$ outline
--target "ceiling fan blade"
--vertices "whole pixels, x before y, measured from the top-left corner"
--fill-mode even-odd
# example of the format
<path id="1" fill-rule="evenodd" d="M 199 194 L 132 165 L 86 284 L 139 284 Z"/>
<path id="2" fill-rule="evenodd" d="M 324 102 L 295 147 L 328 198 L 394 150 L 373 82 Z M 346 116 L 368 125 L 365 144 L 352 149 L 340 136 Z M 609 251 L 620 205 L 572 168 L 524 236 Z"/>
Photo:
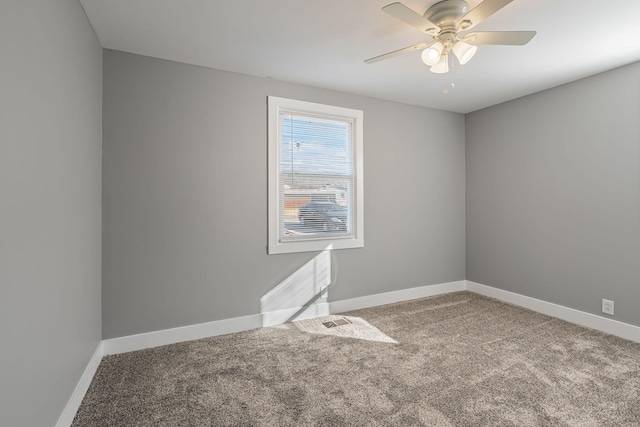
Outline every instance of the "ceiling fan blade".
<path id="1" fill-rule="evenodd" d="M 514 0 L 485 0 L 474 8 L 457 21 L 457 28 L 462 31 L 467 30 L 477 25 L 513 1 Z"/>
<path id="2" fill-rule="evenodd" d="M 368 59 L 363 62 L 370 64 L 385 60 L 390 58 L 407 52 L 424 49 L 433 44 L 425 42 L 426 43 L 422 43 L 407 47 L 394 51 L 378 56 Z"/>
<path id="3" fill-rule="evenodd" d="M 424 32 L 431 34 L 436 34 L 440 29 L 439 27 L 411 9 L 399 2 L 394 2 L 382 8 L 383 11 L 391 16 L 404 22 Z"/>
<path id="4" fill-rule="evenodd" d="M 460 39 L 467 43 L 474 45 L 525 45 L 536 35 L 536 31 L 498 31 L 496 32 L 479 32 L 469 33 Z"/>

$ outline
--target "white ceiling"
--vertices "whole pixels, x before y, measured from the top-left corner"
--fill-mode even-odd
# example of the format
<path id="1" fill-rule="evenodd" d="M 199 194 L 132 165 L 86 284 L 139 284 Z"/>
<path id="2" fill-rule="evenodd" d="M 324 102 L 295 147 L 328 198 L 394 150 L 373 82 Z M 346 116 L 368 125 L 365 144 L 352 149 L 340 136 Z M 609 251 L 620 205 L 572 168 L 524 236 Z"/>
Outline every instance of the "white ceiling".
<path id="1" fill-rule="evenodd" d="M 421 61 L 419 52 L 412 52 L 374 64 L 363 64 L 365 59 L 428 40 L 428 36 L 382 12 L 381 8 L 394 0 L 81 0 L 102 45 L 107 48 L 256 76 L 260 76 L 455 112 L 466 113 L 640 60 L 640 0 L 515 0 L 471 31 L 536 30 L 537 36 L 526 46 L 480 46 L 475 57 L 465 66 L 456 65 L 450 73 L 442 75 L 432 74 Z M 404 4 L 421 14 L 437 0 L 403 0 Z M 445 95 L 442 90 L 453 81 L 455 88 Z M 481 0 L 468 0 L 469 8 L 474 8 Z"/>

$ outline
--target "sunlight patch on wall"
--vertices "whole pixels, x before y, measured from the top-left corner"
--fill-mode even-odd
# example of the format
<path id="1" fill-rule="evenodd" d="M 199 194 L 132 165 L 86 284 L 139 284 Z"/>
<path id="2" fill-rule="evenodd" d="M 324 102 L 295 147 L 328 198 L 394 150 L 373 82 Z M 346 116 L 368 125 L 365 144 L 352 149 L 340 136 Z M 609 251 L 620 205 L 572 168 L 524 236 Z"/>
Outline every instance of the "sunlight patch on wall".
<path id="1" fill-rule="evenodd" d="M 270 326 L 292 321 L 327 315 L 329 314 L 328 289 L 331 283 L 331 248 L 327 248 L 288 277 L 263 296 L 260 301 L 263 326 Z"/>

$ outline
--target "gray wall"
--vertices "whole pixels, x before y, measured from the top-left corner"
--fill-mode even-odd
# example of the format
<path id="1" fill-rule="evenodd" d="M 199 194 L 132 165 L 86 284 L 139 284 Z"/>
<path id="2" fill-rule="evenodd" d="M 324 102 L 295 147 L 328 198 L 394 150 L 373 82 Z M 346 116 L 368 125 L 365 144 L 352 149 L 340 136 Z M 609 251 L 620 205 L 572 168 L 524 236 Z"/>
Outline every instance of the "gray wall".
<path id="1" fill-rule="evenodd" d="M 615 300 L 615 319 L 640 326 L 640 147 L 640 62 L 625 67 L 466 115 L 467 175 L 467 279 L 477 282 L 596 314 L 601 314 L 601 298 Z"/>
<path id="2" fill-rule="evenodd" d="M 331 301 L 425 285 L 465 279 L 464 194 L 464 117 L 460 115 L 204 68 L 114 51 L 104 50 L 103 269 L 103 338 L 108 338 L 252 314 L 260 313 L 260 298 L 316 255 L 312 253 L 267 255 L 267 94 L 364 110 L 365 154 L 365 249 L 335 251 L 332 257 L 333 283 L 328 293 Z"/>
<path id="3" fill-rule="evenodd" d="M 102 50 L 80 4 L 75 0 L 3 0 L 0 6 L 0 189 L 0 341 L 0 426 L 50 426 L 55 424 L 101 339 L 100 269 L 101 261 L 101 102 Z"/>

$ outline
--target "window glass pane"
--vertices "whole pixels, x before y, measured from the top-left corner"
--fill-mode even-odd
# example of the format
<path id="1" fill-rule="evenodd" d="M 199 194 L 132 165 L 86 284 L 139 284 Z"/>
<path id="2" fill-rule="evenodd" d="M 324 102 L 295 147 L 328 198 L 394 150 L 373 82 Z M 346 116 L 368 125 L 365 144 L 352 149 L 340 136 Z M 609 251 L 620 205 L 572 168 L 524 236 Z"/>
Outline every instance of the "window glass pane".
<path id="1" fill-rule="evenodd" d="M 344 237 L 351 237 L 353 233 L 353 159 L 352 122 L 282 113 L 280 123 L 281 128 L 280 155 L 280 197 L 281 203 L 280 240 L 296 240 Z"/>
<path id="2" fill-rule="evenodd" d="M 282 215 L 282 238 L 294 240 L 313 236 L 317 238 L 324 235 L 334 238 L 338 236 L 353 236 L 353 230 L 352 217 L 353 205 L 351 196 L 353 183 L 351 178 L 329 180 L 320 178 L 306 177 L 296 181 L 293 185 L 284 178 L 284 182 L 281 187 L 283 204 Z"/>
<path id="3" fill-rule="evenodd" d="M 281 117 L 281 131 L 280 162 L 281 174 L 317 174 L 340 175 L 353 175 L 353 160 L 351 143 L 352 139 L 352 126 L 350 122 L 338 121 L 300 116 L 283 113 Z"/>

